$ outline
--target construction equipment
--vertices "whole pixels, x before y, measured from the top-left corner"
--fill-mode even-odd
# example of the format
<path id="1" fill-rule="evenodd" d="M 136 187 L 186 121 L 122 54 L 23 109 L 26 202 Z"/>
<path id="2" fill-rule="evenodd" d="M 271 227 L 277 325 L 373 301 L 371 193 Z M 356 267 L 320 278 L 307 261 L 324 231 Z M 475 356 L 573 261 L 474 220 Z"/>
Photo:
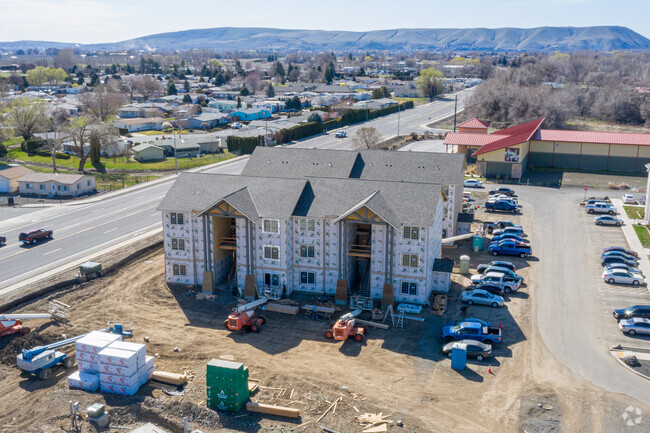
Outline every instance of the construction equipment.
<path id="1" fill-rule="evenodd" d="M 22 324 L 22 320 L 43 319 L 49 319 L 53 316 L 48 313 L 44 313 L 40 314 L 0 314 L 0 337 L 6 336 L 18 333 L 24 335 L 30 333 L 30 328 Z"/>
<path id="2" fill-rule="evenodd" d="M 133 332 L 132 321 L 108 321 L 107 324 L 107 329 L 111 332 L 115 334 L 121 335 L 127 338 L 133 337 Z"/>
<path id="3" fill-rule="evenodd" d="M 89 334 L 88 333 L 65 339 L 57 342 L 42 346 L 38 346 L 30 349 L 23 349 L 21 354 L 17 355 L 17 364 L 20 369 L 24 371 L 38 376 L 41 380 L 45 380 L 51 377 L 52 373 L 52 368 L 59 364 L 63 365 L 66 369 L 71 368 L 74 364 L 75 359 L 62 352 L 55 350 L 69 345 Z M 105 332 L 110 331 L 109 329 L 104 329 L 99 332 Z"/>
<path id="4" fill-rule="evenodd" d="M 268 298 L 262 297 L 235 308 L 225 321 L 224 324 L 227 329 L 235 331 L 239 331 L 243 328 L 247 331 L 259 332 L 260 329 L 263 323 L 265 323 L 265 318 L 257 314 L 258 308 L 262 306 L 268 302 Z"/>
<path id="5" fill-rule="evenodd" d="M 341 341 L 352 337 L 357 341 L 363 341 L 364 337 L 368 332 L 366 327 L 362 325 L 358 325 L 355 319 L 355 317 L 361 314 L 362 310 L 355 310 L 342 316 L 335 322 L 325 334 L 325 337 L 329 339 L 333 339 Z"/>

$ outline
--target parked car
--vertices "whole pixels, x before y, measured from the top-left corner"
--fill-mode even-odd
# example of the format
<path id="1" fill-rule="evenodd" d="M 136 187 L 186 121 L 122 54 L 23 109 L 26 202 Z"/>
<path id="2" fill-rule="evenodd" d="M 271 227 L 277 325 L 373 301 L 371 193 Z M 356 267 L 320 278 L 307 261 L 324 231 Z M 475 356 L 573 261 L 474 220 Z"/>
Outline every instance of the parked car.
<path id="1" fill-rule="evenodd" d="M 505 293 L 505 291 L 503 287 L 495 284 L 485 283 L 481 283 L 471 288 L 479 290 L 478 289 L 487 291 L 495 295 L 497 295 L 503 297 Z"/>
<path id="2" fill-rule="evenodd" d="M 596 213 L 607 213 L 611 215 L 616 214 L 616 209 L 612 204 L 606 203 L 598 202 L 593 204 L 585 206 L 586 211 L 591 214 Z"/>
<path id="3" fill-rule="evenodd" d="M 624 263 L 613 263 L 608 265 L 607 266 L 606 264 L 605 269 L 621 269 L 628 272 L 637 273 L 642 274 L 642 271 L 637 267 L 631 266 Z"/>
<path id="4" fill-rule="evenodd" d="M 456 341 L 466 339 L 471 339 L 480 341 L 487 344 L 502 344 L 501 327 L 492 327 L 489 322 L 485 322 L 478 319 L 465 319 L 465 320 L 448 323 L 441 328 L 441 337 L 445 342 Z"/>
<path id="5" fill-rule="evenodd" d="M 513 234 L 524 238 L 525 234 L 523 229 L 520 225 L 515 227 L 506 227 L 502 229 L 499 229 L 493 232 L 493 235 L 498 236 L 498 235 L 507 234 Z"/>
<path id="6" fill-rule="evenodd" d="M 46 239 L 51 239 L 53 236 L 53 231 L 45 229 L 37 229 L 26 232 L 19 233 L 19 241 L 26 243 L 34 244 L 39 241 Z"/>
<path id="7" fill-rule="evenodd" d="M 502 255 L 516 255 L 523 258 L 532 254 L 532 248 L 527 244 L 511 241 L 502 241 L 495 245 L 489 245 L 488 250 L 489 253 L 495 256 Z"/>
<path id="8" fill-rule="evenodd" d="M 511 196 L 515 195 L 515 191 L 513 189 L 505 187 L 500 187 L 500 188 L 489 190 L 489 194 L 491 195 L 498 194 L 502 194 L 506 195 Z"/>
<path id="9" fill-rule="evenodd" d="M 491 267 L 492 266 L 497 266 L 503 268 L 509 269 L 513 271 L 515 270 L 515 266 L 511 262 L 505 261 L 492 261 L 486 264 L 482 264 L 477 267 L 477 271 L 479 274 L 483 274 L 487 268 Z"/>
<path id="10" fill-rule="evenodd" d="M 492 356 L 492 347 L 490 344 L 486 344 L 476 340 L 466 339 L 468 340 L 462 340 L 455 342 L 451 342 L 444 345 L 443 344 L 442 351 L 444 355 L 451 356 L 452 351 L 452 347 L 455 343 L 459 343 L 467 345 L 467 356 L 477 359 L 479 361 L 481 361 Z"/>
<path id="11" fill-rule="evenodd" d="M 243 124 L 239 122 L 236 122 L 231 125 L 232 130 L 233 129 L 241 129 L 243 126 Z"/>
<path id="12" fill-rule="evenodd" d="M 502 229 L 506 227 L 517 227 L 521 228 L 521 225 L 517 225 L 512 222 L 513 221 L 507 220 L 499 220 L 495 222 L 484 222 L 483 224 L 484 230 L 488 232 L 489 234 L 493 233 L 493 231 L 498 229 Z"/>
<path id="13" fill-rule="evenodd" d="M 610 284 L 629 284 L 636 285 L 645 284 L 645 278 L 641 274 L 629 272 L 619 269 L 604 269 L 602 275 L 603 280 Z"/>
<path id="14" fill-rule="evenodd" d="M 627 319 L 634 318 L 643 318 L 650 319 L 650 306 L 640 305 L 634 305 L 636 306 L 631 306 L 624 309 L 615 309 L 613 312 L 613 317 L 617 320 Z"/>
<path id="15" fill-rule="evenodd" d="M 518 205 L 510 201 L 504 200 L 500 200 L 493 202 L 489 201 L 485 203 L 485 208 L 488 212 L 493 211 L 498 211 L 516 213 L 519 209 Z"/>
<path id="16" fill-rule="evenodd" d="M 626 257 L 618 256 L 608 256 L 601 259 L 601 266 L 605 267 L 606 265 L 615 264 L 627 264 L 625 265 L 636 267 L 637 265 L 637 261 L 635 260 L 631 260 L 624 258 Z"/>
<path id="17" fill-rule="evenodd" d="M 502 287 L 505 293 L 508 294 L 512 292 L 516 291 L 520 288 L 521 281 L 514 278 L 509 277 L 500 272 L 490 272 L 480 275 L 473 275 L 471 280 L 472 284 L 477 286 L 482 284 L 486 284 L 495 285 Z"/>
<path id="18" fill-rule="evenodd" d="M 502 241 L 508 240 L 518 242 L 525 242 L 524 238 L 521 237 L 515 234 L 512 234 L 506 233 L 504 234 L 498 235 L 493 237 L 490 243 L 498 243 Z"/>
<path id="19" fill-rule="evenodd" d="M 624 204 L 635 204 L 636 202 L 635 198 L 633 195 L 629 194 L 623 194 L 621 198 Z"/>
<path id="20" fill-rule="evenodd" d="M 6 243 L 6 237 L 2 236 L 0 236 L 0 247 L 5 245 Z"/>
<path id="21" fill-rule="evenodd" d="M 464 182 L 464 187 L 478 188 L 482 188 L 483 186 L 482 182 L 480 180 L 472 179 L 465 179 Z"/>
<path id="22" fill-rule="evenodd" d="M 638 257 L 638 253 L 635 251 L 626 249 L 626 248 L 618 246 L 612 246 L 604 249 L 603 252 L 616 251 L 620 251 L 632 256 Z"/>
<path id="23" fill-rule="evenodd" d="M 650 334 L 650 319 L 645 318 L 641 318 L 635 317 L 636 318 L 623 319 L 619 321 L 619 327 L 623 333 L 627 333 L 628 335 L 643 334 Z"/>
<path id="24" fill-rule="evenodd" d="M 596 225 L 609 225 L 622 226 L 623 224 L 623 220 L 618 218 L 611 215 L 602 215 L 600 216 L 594 217 L 594 220 L 593 220 Z"/>
<path id="25" fill-rule="evenodd" d="M 521 282 L 523 281 L 523 277 L 512 270 L 507 268 L 503 268 L 498 266 L 490 266 L 487 270 L 486 268 L 485 274 L 488 274 L 492 272 L 503 273 L 506 277 L 511 278 L 517 281 Z M 474 275 L 477 276 L 481 276 L 479 275 Z"/>
<path id="26" fill-rule="evenodd" d="M 335 138 L 346 138 L 347 136 L 347 132 L 343 130 L 341 131 L 337 131 L 335 134 Z"/>
<path id="27" fill-rule="evenodd" d="M 596 203 L 600 202 L 603 203 L 611 203 L 611 200 L 607 197 L 601 198 L 597 198 L 591 197 L 591 198 L 584 200 L 582 200 L 579 204 L 582 206 L 590 205 Z"/>
<path id="28" fill-rule="evenodd" d="M 605 258 L 606 257 L 622 257 L 628 260 L 638 260 L 637 256 L 630 255 L 625 252 L 619 251 L 607 251 L 609 252 L 605 252 L 601 253 L 601 260 Z"/>

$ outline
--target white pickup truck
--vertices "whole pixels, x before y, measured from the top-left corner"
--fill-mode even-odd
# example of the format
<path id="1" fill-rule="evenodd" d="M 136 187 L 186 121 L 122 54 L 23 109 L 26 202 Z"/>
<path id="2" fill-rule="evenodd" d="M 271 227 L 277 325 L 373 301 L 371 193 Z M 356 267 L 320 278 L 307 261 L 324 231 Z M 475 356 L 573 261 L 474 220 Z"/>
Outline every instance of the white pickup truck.
<path id="1" fill-rule="evenodd" d="M 586 205 L 585 208 L 587 212 L 591 214 L 596 213 L 607 213 L 611 215 L 616 214 L 616 210 L 615 206 L 610 203 L 600 202 L 595 203 Z"/>
<path id="2" fill-rule="evenodd" d="M 517 291 L 520 287 L 521 283 L 521 279 L 514 278 L 507 276 L 503 273 L 499 272 L 489 272 L 486 274 L 472 275 L 471 280 L 472 285 L 486 284 L 495 285 L 503 288 L 505 293 L 509 293 Z"/>

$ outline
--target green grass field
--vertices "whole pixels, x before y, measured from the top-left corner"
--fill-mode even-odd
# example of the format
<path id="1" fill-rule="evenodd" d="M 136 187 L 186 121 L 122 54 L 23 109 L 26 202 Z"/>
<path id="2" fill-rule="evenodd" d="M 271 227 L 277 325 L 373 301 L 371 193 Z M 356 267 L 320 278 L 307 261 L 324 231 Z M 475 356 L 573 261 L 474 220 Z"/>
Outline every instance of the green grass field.
<path id="1" fill-rule="evenodd" d="M 642 244 L 644 248 L 650 247 L 650 233 L 647 228 L 648 227 L 643 226 L 635 225 L 633 227 L 638 237 Z"/>
<path id="2" fill-rule="evenodd" d="M 633 206 L 624 206 L 624 208 L 628 217 L 632 219 L 644 219 L 645 217 L 645 210 L 643 207 Z"/>
<path id="3" fill-rule="evenodd" d="M 140 171 L 162 171 L 174 169 L 174 159 L 172 158 L 160 162 L 142 163 L 136 161 L 130 158 L 127 160 L 123 157 L 115 158 L 102 158 L 107 170 Z M 226 152 L 221 154 L 206 155 L 199 158 L 178 158 L 178 167 L 179 170 L 201 166 L 218 162 L 235 157 L 232 153 Z M 27 164 L 34 163 L 46 164 L 51 165 L 51 158 L 42 156 L 31 156 L 17 148 L 9 150 L 7 157 L 13 159 L 18 160 Z M 70 159 L 57 159 L 57 167 L 72 169 L 77 171 L 79 164 L 79 158 L 72 156 Z M 86 161 L 86 169 L 91 169 L 92 167 L 89 160 Z"/>

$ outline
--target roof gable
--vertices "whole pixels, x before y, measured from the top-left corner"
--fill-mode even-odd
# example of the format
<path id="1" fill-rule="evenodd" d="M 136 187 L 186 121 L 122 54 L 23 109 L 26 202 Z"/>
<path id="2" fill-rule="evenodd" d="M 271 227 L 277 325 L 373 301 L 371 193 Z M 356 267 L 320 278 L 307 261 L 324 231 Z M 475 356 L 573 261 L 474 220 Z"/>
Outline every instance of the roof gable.
<path id="1" fill-rule="evenodd" d="M 459 128 L 476 129 L 486 129 L 488 128 L 490 124 L 488 122 L 482 121 L 477 118 L 472 118 L 456 126 Z"/>
<path id="2" fill-rule="evenodd" d="M 496 150 L 523 143 L 530 140 L 538 130 L 545 118 L 542 118 L 537 120 L 525 123 L 491 133 L 490 136 L 502 136 L 502 139 L 484 145 L 472 154 L 475 156 Z"/>

